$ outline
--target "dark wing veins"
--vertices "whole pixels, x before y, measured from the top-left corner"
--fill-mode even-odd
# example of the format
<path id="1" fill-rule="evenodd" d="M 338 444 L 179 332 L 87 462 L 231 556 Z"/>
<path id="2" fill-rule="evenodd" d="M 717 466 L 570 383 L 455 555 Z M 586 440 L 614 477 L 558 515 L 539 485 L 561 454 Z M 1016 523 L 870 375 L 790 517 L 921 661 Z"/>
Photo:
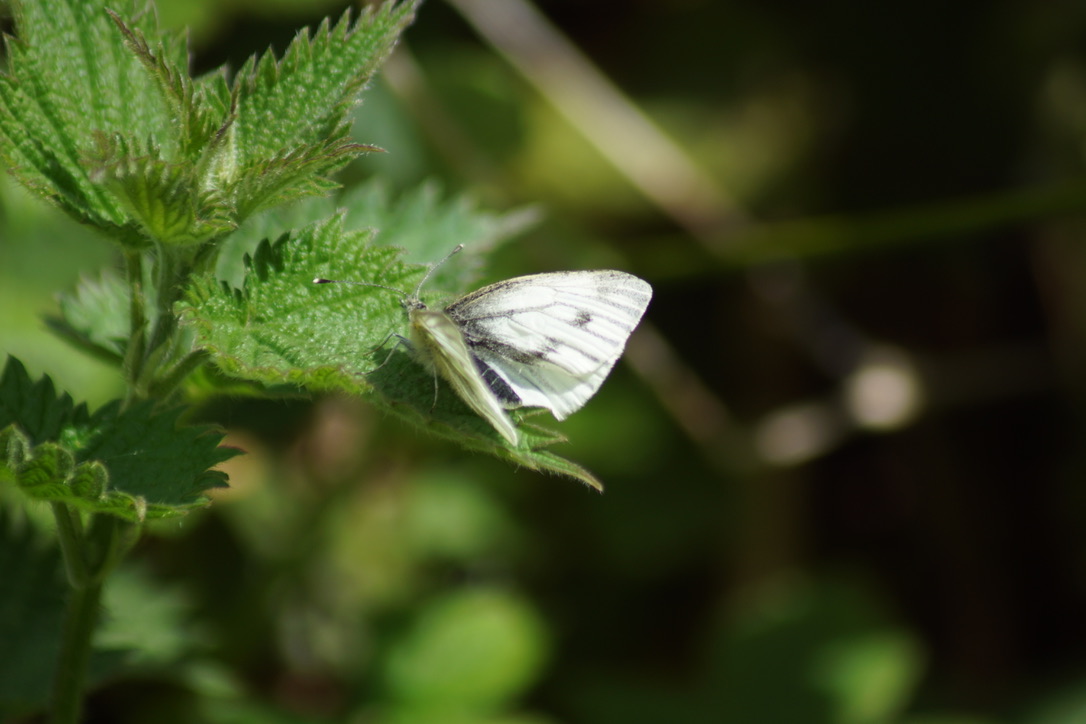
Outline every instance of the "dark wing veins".
<path id="1" fill-rule="evenodd" d="M 473 355 L 474 362 L 483 380 L 489 388 L 503 405 L 512 406 L 520 406 L 522 401 L 513 389 L 484 361 L 478 357 Z"/>

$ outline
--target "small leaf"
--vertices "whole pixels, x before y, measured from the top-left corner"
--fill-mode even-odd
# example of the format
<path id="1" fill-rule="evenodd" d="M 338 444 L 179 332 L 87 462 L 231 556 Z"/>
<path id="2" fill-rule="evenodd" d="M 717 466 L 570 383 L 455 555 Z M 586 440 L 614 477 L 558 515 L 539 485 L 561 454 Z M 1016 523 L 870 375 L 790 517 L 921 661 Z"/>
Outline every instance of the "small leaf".
<path id="1" fill-rule="evenodd" d="M 327 176 L 361 154 L 378 149 L 350 141 L 348 113 L 367 82 L 392 49 L 403 30 L 413 19 L 417 0 L 400 3 L 389 2 L 376 9 L 369 6 L 352 26 L 348 11 L 333 28 L 327 18 L 312 36 L 305 31 L 299 34 L 279 62 L 269 52 L 259 59 L 251 58 L 238 74 L 234 89 L 235 122 L 231 127 L 233 148 L 237 150 L 232 171 L 222 188 L 233 200 L 239 221 L 256 211 L 307 196 L 326 194 L 337 186 Z"/>
<path id="2" fill-rule="evenodd" d="M 120 134 L 101 135 L 97 136 L 99 142 L 92 161 L 94 168 L 93 179 L 109 188 L 122 202 L 129 215 L 141 229 L 143 236 L 162 243 L 179 245 L 198 244 L 223 236 L 234 228 L 233 211 L 218 189 L 205 190 L 195 164 L 173 163 L 162 158 L 160 149 L 151 145 L 139 143 Z"/>
<path id="3" fill-rule="evenodd" d="M 326 176 L 372 148 L 347 141 L 330 141 L 296 147 L 281 155 L 251 164 L 238 172 L 229 190 L 237 206 L 237 218 L 242 219 L 263 208 L 280 205 L 307 196 L 325 195 L 339 186 Z"/>
<path id="4" fill-rule="evenodd" d="M 400 34 L 413 19 L 418 0 L 400 3 L 388 2 L 376 9 L 369 6 L 352 26 L 348 13 L 333 27 L 326 19 L 312 36 L 306 31 L 299 33 L 279 62 L 269 52 L 257 61 L 251 58 L 238 73 L 238 147 L 241 152 L 240 164 L 244 167 L 261 165 L 295 149 L 345 137 L 347 116 L 359 93 L 393 48 Z"/>
<path id="5" fill-rule="evenodd" d="M 53 443 L 45 442 L 35 447 L 31 456 L 20 467 L 18 471 L 20 485 L 30 496 L 48 500 L 55 500 L 65 496 L 64 482 L 70 477 L 75 466 L 74 458 L 70 452 Z"/>
<path id="6" fill-rule="evenodd" d="M 480 211 L 471 199 L 465 196 L 444 197 L 440 184 L 425 183 L 392 199 L 386 185 L 377 180 L 353 188 L 344 193 L 337 205 L 347 211 L 347 228 L 356 229 L 370 228 L 379 230 L 378 242 L 402 247 L 406 252 L 405 261 L 418 264 L 429 265 L 445 257 L 459 244 L 463 244 L 467 253 L 458 257 L 455 263 L 445 264 L 438 268 L 428 282 L 430 288 L 461 292 L 480 280 L 486 256 L 501 244 L 535 224 L 539 213 L 529 207 L 502 214 Z"/>
<path id="7" fill-rule="evenodd" d="M 105 467 L 96 460 L 79 466 L 71 477 L 69 484 L 74 495 L 79 498 L 91 501 L 98 501 L 105 496 L 109 480 L 109 474 Z"/>
<path id="8" fill-rule="evenodd" d="M 136 522 L 143 519 L 138 513 L 140 504 L 131 496 L 119 491 L 104 492 L 109 475 L 103 466 L 95 461 L 75 465 L 75 456 L 72 452 L 53 442 L 45 442 L 31 449 L 30 455 L 20 463 L 10 459 L 0 461 L 0 470 L 4 470 L 4 477 L 15 483 L 26 495 L 37 500 L 70 504 L 91 512 L 108 512 Z M 15 429 L 13 424 L 6 431 Z"/>
<path id="9" fill-rule="evenodd" d="M 9 465 L 16 467 L 25 464 L 30 455 L 31 443 L 23 433 L 12 424 L 0 430 L 0 451 L 1 459 L 7 461 Z M 0 466 L 0 474 L 8 468 Z"/>
<path id="10" fill-rule="evenodd" d="M 125 669 L 137 676 L 145 675 L 150 666 L 161 672 L 171 672 L 166 667 L 192 654 L 206 643 L 205 637 L 192 622 L 192 604 L 187 591 L 176 584 L 166 584 L 159 580 L 147 569 L 131 565 L 119 567 L 110 577 L 103 591 L 103 609 L 107 612 L 95 633 L 94 644 L 97 650 L 125 651 Z"/>
<path id="11" fill-rule="evenodd" d="M 127 47 L 144 66 L 157 86 L 165 105 L 169 108 L 169 115 L 180 124 L 179 140 L 180 148 L 176 149 L 182 158 L 188 158 L 204 149 L 214 136 L 232 123 L 233 116 L 220 106 L 218 110 L 204 102 L 204 93 L 210 88 L 206 84 L 196 85 L 188 73 L 185 56 L 176 57 L 160 38 L 154 48 L 139 28 L 128 24 L 112 10 L 106 9 L 110 18 L 121 32 Z"/>
<path id="12" fill-rule="evenodd" d="M 101 271 L 97 278 L 84 277 L 79 280 L 74 291 L 59 294 L 60 317 L 47 318 L 46 323 L 54 332 L 81 348 L 109 362 L 120 364 L 123 359 L 129 335 L 129 288 L 124 279 L 112 269 L 108 268 Z M 151 289 L 149 268 L 145 273 L 144 289 Z"/>
<path id="13" fill-rule="evenodd" d="M 58 396 L 51 380 L 45 375 L 37 383 L 31 380 L 24 366 L 15 358 L 9 357 L 0 379 L 0 431 L 17 422 L 23 439 L 31 446 L 52 440 L 58 440 L 67 429 L 87 426 L 90 416 L 84 404 L 76 405 L 67 393 Z"/>

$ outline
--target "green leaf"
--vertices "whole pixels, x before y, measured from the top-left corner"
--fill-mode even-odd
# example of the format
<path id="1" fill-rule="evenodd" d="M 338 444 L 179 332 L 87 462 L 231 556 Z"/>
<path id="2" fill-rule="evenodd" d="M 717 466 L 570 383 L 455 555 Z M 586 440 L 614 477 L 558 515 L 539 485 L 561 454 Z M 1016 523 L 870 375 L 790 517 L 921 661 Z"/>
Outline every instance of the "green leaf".
<path id="1" fill-rule="evenodd" d="M 354 24 L 346 14 L 334 27 L 326 20 L 314 34 L 300 33 L 279 62 L 269 53 L 244 65 L 231 88 L 222 71 L 194 80 L 188 75 L 185 45 L 180 35 L 163 35 L 153 23 L 153 14 L 130 5 L 125 19 L 106 9 L 104 0 L 60 0 L 56 3 L 16 2 L 17 40 L 9 41 L 10 71 L 0 77 L 0 157 L 22 182 L 81 221 L 96 226 L 121 243 L 138 248 L 152 244 L 198 244 L 222 237 L 253 211 L 335 188 L 328 175 L 371 148 L 349 139 L 349 110 L 414 15 L 417 0 L 365 10 Z"/>
<path id="2" fill-rule="evenodd" d="M 328 273 L 336 264 L 358 271 L 368 280 L 396 288 L 416 284 L 424 269 L 399 263 L 396 249 L 369 246 L 370 232 L 344 232 L 340 215 L 327 222 L 313 226 L 273 244 L 263 243 L 252 257 L 247 257 L 244 287 L 239 291 L 209 275 L 195 279 L 184 305 L 184 316 L 196 326 L 198 343 L 206 347 L 227 374 L 269 383 L 289 383 L 321 390 L 343 389 L 365 394 L 371 387 L 362 374 L 378 366 L 385 355 L 375 350 L 393 328 L 399 326 L 402 315 L 396 295 L 387 291 L 361 288 L 365 293 L 346 296 L 320 294 L 321 289 L 312 283 L 314 276 Z M 350 368 L 342 363 L 354 359 Z"/>
<path id="3" fill-rule="evenodd" d="M 109 362 L 119 365 L 123 359 L 130 331 L 129 302 L 130 290 L 124 279 L 112 269 L 106 268 L 96 278 L 82 277 L 73 292 L 64 292 L 58 295 L 60 316 L 46 319 L 46 323 L 55 333 L 79 347 Z M 145 274 L 144 289 L 151 289 L 149 274 Z"/>
<path id="4" fill-rule="evenodd" d="M 503 214 L 496 214 L 479 210 L 471 199 L 465 196 L 445 198 L 440 185 L 434 182 L 426 183 L 393 199 L 386 185 L 377 180 L 345 191 L 337 206 L 346 209 L 348 229 L 379 229 L 378 241 L 383 244 L 391 244 L 405 249 L 404 261 L 427 265 L 444 258 L 459 244 L 463 244 L 468 252 L 458 257 L 456 262 L 442 265 L 427 282 L 431 289 L 441 289 L 461 293 L 481 278 L 487 255 L 502 243 L 522 232 L 537 221 L 538 211 L 529 207 Z"/>
<path id="5" fill-rule="evenodd" d="M 353 25 L 346 13 L 333 28 L 327 18 L 312 36 L 304 31 L 297 36 L 281 60 L 277 61 L 269 51 L 259 61 L 251 58 L 237 74 L 238 108 L 237 128 L 240 163 L 243 167 L 263 164 L 269 159 L 280 158 L 289 150 L 321 143 L 329 139 L 345 139 L 348 114 L 362 89 L 393 48 L 400 34 L 413 19 L 418 0 L 399 3 L 387 2 L 378 8 L 368 7 Z"/>
<path id="6" fill-rule="evenodd" d="M 138 26 L 131 26 L 110 9 L 107 13 L 121 32 L 127 47 L 144 66 L 157 86 L 170 115 L 181 128 L 178 134 L 180 157 L 187 158 L 203 153 L 206 148 L 215 149 L 219 144 L 211 143 L 213 138 L 225 136 L 234 119 L 234 104 L 231 99 L 227 104 L 210 102 L 217 94 L 221 101 L 223 92 L 230 96 L 223 73 L 212 74 L 206 82 L 195 83 L 187 71 L 187 57 L 183 54 L 178 56 L 171 47 L 160 38 L 152 45 Z"/>
<path id="7" fill-rule="evenodd" d="M 237 202 L 237 218 L 242 219 L 261 209 L 286 203 L 307 196 L 323 196 L 336 189 L 338 185 L 326 176 L 338 169 L 360 154 L 375 148 L 337 140 L 314 143 L 289 149 L 277 156 L 260 160 L 240 170 L 230 190 Z"/>
<path id="8" fill-rule="evenodd" d="M 522 427 L 520 444 L 515 449 L 504 442 L 495 430 L 467 407 L 444 383 L 435 396 L 435 378 L 402 349 L 383 345 L 394 334 L 405 332 L 406 320 L 398 294 L 386 289 L 349 285 L 313 285 L 313 277 L 347 278 L 405 290 L 414 289 L 427 267 L 401 262 L 399 250 L 370 244 L 372 233 L 346 231 L 342 214 L 331 220 L 260 246 L 248 262 L 243 288 L 236 289 L 209 276 L 195 280 L 184 303 L 184 318 L 196 328 L 198 341 L 227 375 L 270 384 L 293 384 L 316 391 L 336 390 L 362 395 L 403 420 L 469 448 L 493 454 L 532 469 L 547 470 L 579 479 L 599 489 L 600 483 L 582 468 L 541 449 L 563 439 L 555 433 L 529 426 Z M 395 244 L 399 238 L 395 234 L 382 233 L 383 242 Z M 514 421 L 530 413 L 512 412 Z"/>
<path id="9" fill-rule="evenodd" d="M 94 225 L 117 237 L 131 237 L 122 206 L 92 180 L 82 157 L 93 148 L 95 132 L 123 130 L 137 138 L 156 137 L 171 126 L 170 110 L 158 101 L 154 81 L 125 46 L 121 34 L 110 20 L 102 0 L 59 0 L 55 2 L 14 2 L 18 39 L 8 39 L 9 70 L 0 77 L 0 155 L 11 172 L 29 188 L 48 199 L 79 220 Z M 138 19 L 132 24 L 142 32 L 158 34 L 152 12 L 139 12 L 136 2 L 128 2 L 126 10 Z M 162 44 L 176 58 L 186 54 L 179 35 Z"/>
<path id="10" fill-rule="evenodd" d="M 67 393 L 58 395 L 52 382 L 47 376 L 33 383 L 24 366 L 16 359 L 9 357 L 0 380 L 0 431 L 16 423 L 21 431 L 18 443 L 9 438 L 0 447 L 0 451 L 7 450 L 9 456 L 15 453 L 16 447 L 21 446 L 24 451 L 30 447 L 49 441 L 57 441 L 63 436 L 70 440 L 75 431 L 87 427 L 90 417 L 85 404 L 76 405 Z"/>
<path id="11" fill-rule="evenodd" d="M 404 249 L 404 261 L 419 264 L 429 264 L 441 259 L 460 243 L 468 250 L 455 263 L 442 265 L 428 283 L 428 288 L 456 292 L 478 282 L 483 270 L 485 255 L 535 222 L 538 215 L 531 207 L 501 214 L 481 210 L 466 196 L 446 196 L 438 183 L 429 182 L 394 197 L 379 178 L 343 191 L 339 197 L 310 198 L 302 202 L 253 215 L 224 241 L 217 268 L 218 275 L 235 286 L 241 286 L 244 272 L 243 256 L 254 252 L 262 240 L 278 237 L 291 231 L 327 219 L 339 210 L 344 214 L 343 228 L 348 231 L 378 230 L 378 240 L 384 245 L 395 245 Z M 331 278 L 348 279 L 352 269 L 342 265 L 333 269 Z"/>
<path id="12" fill-rule="evenodd" d="M 68 395 L 56 396 L 48 377 L 33 383 L 20 363 L 10 358 L 0 382 L 0 453 L 0 476 L 17 484 L 29 497 L 68 504 L 94 513 L 108 513 L 132 521 L 176 516 L 207 504 L 206 489 L 225 486 L 225 474 L 211 468 L 239 453 L 234 449 L 218 447 L 223 435 L 205 426 L 178 426 L 179 409 L 156 414 L 150 401 L 121 411 L 119 402 L 110 403 L 89 416 L 84 405 L 75 406 Z"/>
<path id="13" fill-rule="evenodd" d="M 123 364 L 130 342 L 131 309 L 130 302 L 132 287 L 117 271 L 107 267 L 96 277 L 81 277 L 74 291 L 59 294 L 60 316 L 46 318 L 47 325 L 57 334 L 77 347 L 118 367 Z M 179 382 L 198 360 L 189 355 L 193 347 L 193 336 L 190 330 L 176 330 L 176 320 L 171 317 L 170 330 L 166 342 L 154 352 L 146 368 L 150 374 L 143 380 L 151 392 L 161 389 L 172 391 L 174 383 Z M 136 286 L 143 299 L 144 330 L 155 329 L 165 308 L 159 304 L 158 286 L 160 282 L 151 264 L 140 263 L 137 269 L 143 280 Z"/>
<path id="14" fill-rule="evenodd" d="M 122 200 L 150 237 L 168 244 L 198 243 L 221 236 L 234 228 L 237 210 L 227 190 L 237 179 L 237 155 L 235 127 L 237 100 L 236 91 L 231 91 L 221 70 L 195 82 L 189 75 L 183 59 L 172 58 L 167 46 L 160 42 L 153 46 L 138 28 L 129 26 L 114 12 L 110 16 L 123 35 L 127 46 L 142 63 L 156 83 L 163 101 L 176 121 L 171 127 L 169 137 L 157 139 L 168 144 L 163 151 L 132 136 L 114 134 L 101 144 L 103 148 L 96 163 L 95 180 L 106 182 Z"/>
<path id="15" fill-rule="evenodd" d="M 259 59 L 251 58 L 237 75 L 234 91 L 237 113 L 232 129 L 236 151 L 236 169 L 224 187 L 235 201 L 238 220 L 258 210 L 311 195 L 325 194 L 336 186 L 327 176 L 362 153 L 380 149 L 352 142 L 349 134 L 349 112 L 369 79 L 391 51 L 402 32 L 413 19 L 418 0 L 401 3 L 388 2 L 378 8 L 368 7 L 353 25 L 347 12 L 333 28 L 327 18 L 312 36 L 303 30 L 278 62 L 270 52 Z"/>
<path id="16" fill-rule="evenodd" d="M 203 642 L 187 621 L 191 616 L 191 603 L 185 591 L 176 585 L 169 585 L 159 582 L 144 568 L 126 564 L 112 573 L 103 592 L 103 607 L 105 614 L 95 635 L 94 644 L 97 649 L 126 651 L 125 664 L 137 673 L 146 674 L 148 667 L 155 666 L 161 667 L 179 660 Z"/>
<path id="17" fill-rule="evenodd" d="M 160 148 L 138 142 L 121 134 L 103 135 L 98 136 L 99 143 L 93 158 L 93 180 L 109 188 L 122 203 L 129 216 L 141 230 L 143 236 L 166 244 L 181 245 L 198 244 L 223 236 L 234 228 L 233 209 L 217 188 L 207 186 L 199 173 L 199 166 L 192 163 L 175 163 L 163 159 Z"/>
<path id="18" fill-rule="evenodd" d="M 220 447 L 223 434 L 208 426 L 179 425 L 178 420 L 183 410 L 179 408 L 159 413 L 154 412 L 153 403 L 148 401 L 120 413 L 118 403 L 110 403 L 94 414 L 92 423 L 98 431 L 93 440 L 80 452 L 79 459 L 99 461 L 109 470 L 111 488 L 135 499 L 145 506 L 147 518 L 172 517 L 207 504 L 206 489 L 226 487 L 226 474 L 212 468 L 240 453 L 237 449 Z"/>

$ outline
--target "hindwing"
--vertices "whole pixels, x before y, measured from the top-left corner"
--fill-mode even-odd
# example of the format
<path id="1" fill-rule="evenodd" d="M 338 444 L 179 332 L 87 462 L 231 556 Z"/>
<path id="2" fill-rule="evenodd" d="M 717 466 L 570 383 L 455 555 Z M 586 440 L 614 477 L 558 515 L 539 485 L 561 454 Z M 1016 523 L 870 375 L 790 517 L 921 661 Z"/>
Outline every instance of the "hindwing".
<path id="1" fill-rule="evenodd" d="M 624 349 L 628 337 L 639 322 L 651 298 L 651 288 L 645 281 L 623 272 L 606 270 L 550 273 L 519 277 L 489 285 L 448 305 L 444 312 L 456 323 L 470 352 L 480 360 L 514 392 L 520 403 L 502 397 L 505 406 L 538 406 L 550 409 L 559 421 L 581 407 L 599 388 Z"/>

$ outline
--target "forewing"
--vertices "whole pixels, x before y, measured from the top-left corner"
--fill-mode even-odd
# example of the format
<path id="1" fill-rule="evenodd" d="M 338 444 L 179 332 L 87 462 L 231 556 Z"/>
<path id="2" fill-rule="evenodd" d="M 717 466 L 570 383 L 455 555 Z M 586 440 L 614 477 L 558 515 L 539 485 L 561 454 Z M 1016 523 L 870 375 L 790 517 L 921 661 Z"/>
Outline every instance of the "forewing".
<path id="1" fill-rule="evenodd" d="M 422 309 L 409 312 L 413 343 L 418 353 L 422 354 L 449 383 L 460 398 L 489 423 L 509 442 L 514 446 L 518 444 L 518 433 L 505 412 L 501 403 L 482 378 L 473 357 L 456 323 L 442 312 Z"/>
<path id="2" fill-rule="evenodd" d="M 629 336 L 641 318 L 651 298 L 651 288 L 645 281 L 623 272 L 606 270 L 530 275 L 493 284 L 455 301 L 445 312 L 457 323 L 471 352 L 481 359 L 517 393 L 523 405 L 547 407 L 560 420 L 581 407 L 598 389 L 620 355 Z"/>

